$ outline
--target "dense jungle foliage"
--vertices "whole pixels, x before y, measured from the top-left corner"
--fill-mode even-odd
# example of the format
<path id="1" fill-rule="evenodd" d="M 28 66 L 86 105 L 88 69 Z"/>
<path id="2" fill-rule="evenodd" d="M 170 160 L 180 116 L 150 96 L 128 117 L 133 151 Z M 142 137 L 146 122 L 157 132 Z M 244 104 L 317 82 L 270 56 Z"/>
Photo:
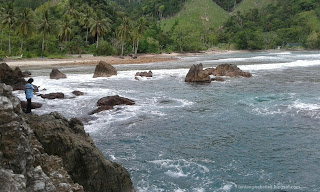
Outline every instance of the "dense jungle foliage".
<path id="1" fill-rule="evenodd" d="M 123 55 L 141 53 L 156 53 L 176 51 L 189 52 L 205 50 L 210 48 L 233 49 L 272 49 L 280 46 L 288 48 L 295 46 L 302 48 L 320 49 L 320 2 L 316 0 L 261 0 L 268 3 L 262 8 L 250 6 L 257 3 L 252 0 L 203 0 L 199 1 L 193 0 L 16 0 L 8 1 L 0 0 L 0 57 L 9 56 L 37 57 L 41 56 L 50 57 L 61 57 L 68 54 Z M 175 23 L 166 30 L 163 24 L 170 19 Z M 183 22 L 182 17 L 191 19 L 196 24 Z M 205 9 L 218 10 L 219 14 L 212 14 Z M 212 24 L 219 19 L 219 26 Z M 247 7 L 238 10 L 244 3 Z M 180 13 L 180 17 L 174 17 Z"/>

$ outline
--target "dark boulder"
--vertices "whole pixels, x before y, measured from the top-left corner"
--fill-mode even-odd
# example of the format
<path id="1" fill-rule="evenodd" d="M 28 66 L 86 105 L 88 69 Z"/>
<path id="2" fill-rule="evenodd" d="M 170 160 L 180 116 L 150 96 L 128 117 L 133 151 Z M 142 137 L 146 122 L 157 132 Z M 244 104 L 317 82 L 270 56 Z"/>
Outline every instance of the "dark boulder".
<path id="1" fill-rule="evenodd" d="M 235 65 L 231 64 L 223 64 L 221 65 L 220 65 L 213 71 L 212 75 L 217 76 L 222 76 L 237 77 L 241 77 L 239 76 L 246 77 L 252 77 L 252 76 L 249 72 L 245 72 L 243 71 Z"/>
<path id="2" fill-rule="evenodd" d="M 73 91 L 72 93 L 77 96 L 85 95 L 84 94 L 84 93 L 80 91 Z"/>
<path id="3" fill-rule="evenodd" d="M 26 81 L 24 78 L 25 76 L 21 71 L 19 67 L 16 67 L 14 70 L 9 67 L 6 63 L 1 63 L 0 66 L 0 83 L 4 83 L 7 85 L 8 85 L 12 86 L 13 90 L 24 90 L 24 87 L 27 82 Z M 33 85 L 34 87 L 34 92 L 38 92 L 39 91 L 37 86 Z"/>
<path id="4" fill-rule="evenodd" d="M 116 96 L 110 96 L 104 97 L 98 100 L 97 104 L 98 108 L 91 112 L 90 115 L 101 112 L 102 111 L 109 110 L 113 109 L 114 106 L 119 105 L 134 105 L 135 103 L 134 101 L 127 98 L 121 97 L 118 95 L 114 95 Z"/>
<path id="5" fill-rule="evenodd" d="M 143 72 L 138 72 L 134 75 L 136 76 L 147 77 L 152 77 L 153 75 L 152 71 L 146 72 L 147 71 Z"/>
<path id="6" fill-rule="evenodd" d="M 107 105 L 105 106 L 100 106 L 96 109 L 89 113 L 89 115 L 92 115 L 103 111 L 115 109 L 113 108 L 115 107 Z"/>
<path id="7" fill-rule="evenodd" d="M 41 108 L 42 106 L 42 104 L 40 103 L 35 102 L 31 102 L 31 108 L 34 109 Z M 27 102 L 25 101 L 21 101 L 21 106 L 22 108 L 26 108 L 27 104 Z"/>
<path id="8" fill-rule="evenodd" d="M 200 64 L 194 65 L 192 65 L 189 71 L 186 76 L 185 81 L 186 82 L 201 82 L 210 83 L 211 81 L 210 76 L 203 70 L 203 66 L 200 62 Z"/>
<path id="9" fill-rule="evenodd" d="M 50 74 L 50 79 L 58 79 L 67 78 L 67 77 L 64 73 L 60 72 L 57 68 L 53 68 Z"/>
<path id="10" fill-rule="evenodd" d="M 116 96 L 110 96 L 104 97 L 98 100 L 97 105 L 98 106 L 103 106 L 107 105 L 111 106 L 120 105 L 134 105 L 135 103 L 134 101 L 127 98 L 121 97 L 118 95 L 114 95 Z"/>
<path id="11" fill-rule="evenodd" d="M 43 94 L 38 95 L 42 97 L 40 98 L 47 99 L 64 99 L 65 98 L 63 93 L 59 92 L 55 93 Z"/>
<path id="12" fill-rule="evenodd" d="M 19 68 L 17 67 L 13 70 L 5 63 L 1 63 L 0 66 L 0 82 L 12 86 L 13 90 L 24 90 L 24 87 L 27 82 L 25 81 L 24 76 Z"/>
<path id="13" fill-rule="evenodd" d="M 116 70 L 112 65 L 107 63 L 103 61 L 100 61 L 98 65 L 96 66 L 95 71 L 93 77 L 93 78 L 100 77 L 109 77 L 115 75 L 117 75 L 117 71 Z"/>

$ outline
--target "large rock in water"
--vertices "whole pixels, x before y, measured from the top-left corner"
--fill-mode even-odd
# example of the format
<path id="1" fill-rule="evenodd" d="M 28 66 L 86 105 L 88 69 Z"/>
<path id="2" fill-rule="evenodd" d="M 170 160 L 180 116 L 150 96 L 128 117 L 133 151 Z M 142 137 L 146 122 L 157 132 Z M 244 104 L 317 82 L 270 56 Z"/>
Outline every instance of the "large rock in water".
<path id="1" fill-rule="evenodd" d="M 47 191 L 51 192 L 62 191 L 71 191 L 80 192 L 84 191 L 82 186 L 74 182 L 64 167 L 62 159 L 56 156 L 48 155 L 36 137 L 32 128 L 27 122 L 28 116 L 23 113 L 20 106 L 20 100 L 16 97 L 12 95 L 12 88 L 0 82 L 0 191 L 26 191 L 30 192 L 39 191 Z"/>
<path id="2" fill-rule="evenodd" d="M 85 132 L 83 125 L 79 119 L 72 119 L 69 121 L 56 112 L 38 117 L 35 116 L 30 119 L 31 126 L 34 130 L 37 137 L 42 144 L 46 152 L 50 155 L 56 155 L 62 158 L 63 160 L 64 167 L 71 176 L 73 180 L 77 182 L 83 186 L 85 191 L 92 192 L 101 192 L 110 191 L 129 192 L 134 191 L 129 173 L 120 164 L 106 160 L 101 152 L 97 149 L 92 140 Z"/>
<path id="3" fill-rule="evenodd" d="M 123 167 L 117 163 L 106 160 L 101 153 L 95 146 L 92 140 L 85 132 L 82 124 L 79 120 L 74 118 L 69 121 L 57 113 L 48 114 L 43 116 L 39 116 L 31 114 L 26 115 L 22 112 L 19 99 L 12 95 L 12 88 L 4 84 L 0 83 L 0 191 L 56 192 L 65 191 L 81 192 L 86 191 L 92 192 L 109 191 L 129 192 L 134 191 L 129 173 Z"/>
<path id="4" fill-rule="evenodd" d="M 135 103 L 134 101 L 127 98 L 121 97 L 118 95 L 114 95 L 116 96 L 110 96 L 104 97 L 98 100 L 97 104 L 98 108 L 90 113 L 90 115 L 101 112 L 102 111 L 109 110 L 113 109 L 114 106 L 119 105 L 134 105 Z"/>
<path id="5" fill-rule="evenodd" d="M 216 69 L 211 71 L 211 74 L 215 76 L 222 76 L 237 77 L 241 77 L 239 76 L 246 77 L 252 77 L 252 76 L 249 72 L 245 72 L 243 71 L 235 65 L 231 64 L 224 64 L 217 66 Z M 210 69 L 211 68 L 207 69 L 210 70 Z"/>
<path id="6" fill-rule="evenodd" d="M 42 97 L 40 98 L 47 99 L 64 99 L 65 98 L 64 93 L 58 92 L 56 93 L 42 94 L 38 95 Z"/>
<path id="7" fill-rule="evenodd" d="M 186 76 L 185 81 L 186 82 L 203 82 L 210 83 L 211 81 L 210 76 L 206 73 L 205 73 L 203 69 L 203 65 L 200 63 L 201 64 L 193 65 L 192 65 L 189 71 Z"/>
<path id="8" fill-rule="evenodd" d="M 57 68 L 53 68 L 50 74 L 50 79 L 56 79 L 67 78 L 67 77 L 64 73 L 60 72 Z"/>
<path id="9" fill-rule="evenodd" d="M 95 71 L 93 77 L 93 78 L 100 77 L 109 77 L 115 75 L 117 75 L 117 71 L 116 70 L 112 65 L 107 63 L 103 61 L 100 61 L 98 65 L 96 66 Z"/>
<path id="10" fill-rule="evenodd" d="M 4 83 L 13 87 L 14 90 L 24 90 L 24 86 L 27 82 L 25 81 L 24 76 L 19 68 L 17 67 L 13 70 L 5 63 L 1 63 L 0 66 L 0 83 Z"/>
<path id="11" fill-rule="evenodd" d="M 136 76 L 147 77 L 152 77 L 153 75 L 152 71 L 147 72 L 145 71 L 143 72 L 138 72 L 134 75 Z"/>

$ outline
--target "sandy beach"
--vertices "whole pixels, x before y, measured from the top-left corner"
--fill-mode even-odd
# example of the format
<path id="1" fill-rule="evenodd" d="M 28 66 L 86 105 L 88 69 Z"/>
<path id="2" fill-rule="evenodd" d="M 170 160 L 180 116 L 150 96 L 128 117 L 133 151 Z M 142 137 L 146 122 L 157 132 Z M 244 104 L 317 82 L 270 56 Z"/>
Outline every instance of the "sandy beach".
<path id="1" fill-rule="evenodd" d="M 239 52 L 241 51 L 206 51 L 208 52 L 194 53 L 176 53 L 154 54 L 144 54 L 140 55 L 135 59 L 129 56 L 126 56 L 122 58 L 115 56 L 101 56 L 83 55 L 80 57 L 78 56 L 60 59 L 37 58 L 29 59 L 7 59 L 3 62 L 8 64 L 11 68 L 18 67 L 23 69 L 42 68 L 63 67 L 74 66 L 78 66 L 97 65 L 99 61 L 104 61 L 108 63 L 113 65 L 124 64 L 137 64 L 150 63 L 163 62 L 168 61 L 177 60 L 181 57 L 188 56 L 208 54 L 225 54 Z"/>

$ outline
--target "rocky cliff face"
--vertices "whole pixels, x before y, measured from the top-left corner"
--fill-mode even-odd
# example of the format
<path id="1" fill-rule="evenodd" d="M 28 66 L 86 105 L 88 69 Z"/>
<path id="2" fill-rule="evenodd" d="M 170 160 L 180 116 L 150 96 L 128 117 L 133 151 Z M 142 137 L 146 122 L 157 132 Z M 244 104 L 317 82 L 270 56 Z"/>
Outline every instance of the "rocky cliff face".
<path id="1" fill-rule="evenodd" d="M 19 99 L 12 95 L 12 88 L 2 83 L 0 85 L 0 191 L 125 191 L 134 191 L 129 173 L 120 165 L 109 161 L 104 158 L 102 154 L 95 146 L 91 138 L 85 133 L 82 123 L 76 119 L 67 120 L 58 113 L 54 113 L 42 116 L 32 115 L 26 115 L 22 112 Z"/>

